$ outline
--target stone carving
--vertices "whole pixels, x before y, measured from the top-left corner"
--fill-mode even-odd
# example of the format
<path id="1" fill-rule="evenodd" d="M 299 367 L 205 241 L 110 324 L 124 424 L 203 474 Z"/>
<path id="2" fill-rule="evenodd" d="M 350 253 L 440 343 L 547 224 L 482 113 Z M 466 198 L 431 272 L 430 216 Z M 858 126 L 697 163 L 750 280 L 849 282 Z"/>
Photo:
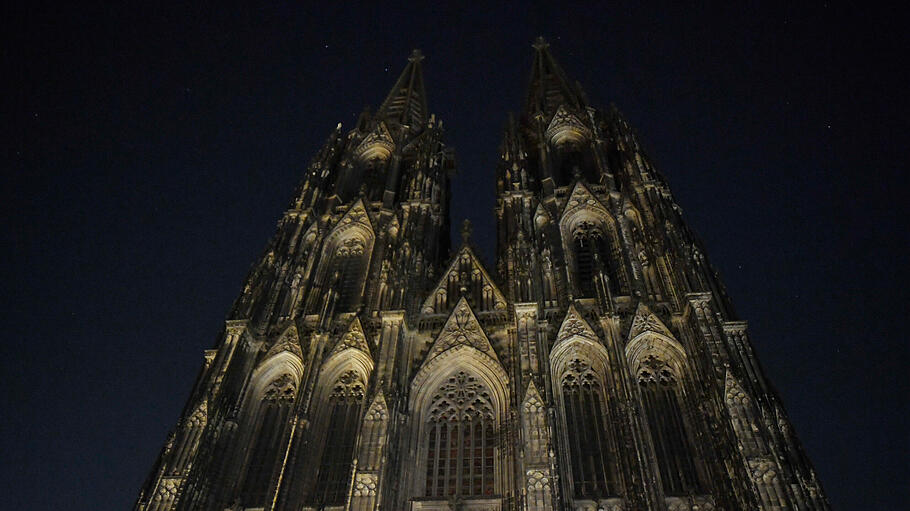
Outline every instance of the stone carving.
<path id="1" fill-rule="evenodd" d="M 453 299 L 451 288 L 468 291 L 474 288 L 474 282 L 478 283 L 483 292 L 480 297 L 475 298 L 475 304 L 482 310 L 492 310 L 501 311 L 506 309 L 506 299 L 476 256 L 468 245 L 464 245 L 460 250 L 447 269 L 440 277 L 436 286 L 428 295 L 421 308 L 422 313 L 429 314 L 445 312 L 451 305 L 451 300 L 458 298 L 457 294 Z"/>
<path id="2" fill-rule="evenodd" d="M 672 386 L 676 384 L 676 377 L 672 369 L 662 360 L 650 353 L 644 357 L 641 363 L 638 375 L 638 381 L 640 385 L 659 384 L 665 386 Z"/>
<path id="3" fill-rule="evenodd" d="M 297 356 L 298 358 L 303 359 L 302 351 L 300 346 L 296 328 L 292 326 L 287 329 L 273 346 L 269 350 L 265 358 L 269 358 L 284 351 L 287 351 Z"/>
<path id="4" fill-rule="evenodd" d="M 362 161 L 367 161 L 375 159 L 386 160 L 394 150 L 395 144 L 385 124 L 386 123 L 378 123 L 377 127 L 364 138 L 353 153 Z"/>
<path id="5" fill-rule="evenodd" d="M 530 492 L 534 491 L 547 492 L 551 492 L 551 482 L 548 469 L 532 469 L 527 471 L 527 490 Z"/>
<path id="6" fill-rule="evenodd" d="M 376 473 L 358 473 L 355 478 L 354 484 L 353 495 L 355 497 L 375 497 L 378 484 L 378 479 Z"/>
<path id="7" fill-rule="evenodd" d="M 459 372 L 448 378 L 432 397 L 433 403 L 429 415 L 431 420 L 439 422 L 450 421 L 470 421 L 475 417 L 480 417 L 492 419 L 494 414 L 491 394 L 489 390 L 473 376 L 463 372 Z"/>
<path id="8" fill-rule="evenodd" d="M 448 319 L 428 354 L 427 359 L 428 360 L 456 346 L 463 345 L 470 346 L 495 359 L 497 357 L 487 337 L 466 300 L 462 298 L 458 303 Z"/>
<path id="9" fill-rule="evenodd" d="M 361 323 L 359 319 L 355 318 L 351 323 L 348 330 L 331 351 L 330 356 L 338 353 L 347 349 L 357 349 L 369 355 L 371 351 L 367 342 L 365 334 Z"/>
<path id="10" fill-rule="evenodd" d="M 285 403 L 289 403 L 293 402 L 296 396 L 296 392 L 297 388 L 296 383 L 292 377 L 288 374 L 283 374 L 269 384 L 264 393 L 263 400 L 268 402 Z"/>
<path id="11" fill-rule="evenodd" d="M 569 338 L 577 336 L 592 341 L 598 341 L 598 337 L 590 326 L 573 305 L 569 309 L 561 325 L 557 335 L 557 343 L 561 342 Z"/>
<path id="12" fill-rule="evenodd" d="M 629 339 L 633 339 L 645 332 L 653 332 L 670 338 L 674 337 L 667 327 L 660 320 L 644 303 L 640 303 L 634 316 L 629 334 Z"/>
<path id="13" fill-rule="evenodd" d="M 552 119 L 546 131 L 546 136 L 554 146 L 560 146 L 567 143 L 576 144 L 581 142 L 590 138 L 591 132 L 578 117 L 568 111 L 563 104 L 560 106 Z"/>
<path id="14" fill-rule="evenodd" d="M 341 375 L 336 381 L 332 388 L 330 399 L 337 400 L 350 400 L 359 401 L 363 399 L 365 386 L 358 372 L 353 370 L 349 370 Z"/>
<path id="15" fill-rule="evenodd" d="M 191 428 L 199 427 L 204 426 L 207 420 L 207 403 L 204 399 L 192 414 L 187 421 L 187 426 Z"/>

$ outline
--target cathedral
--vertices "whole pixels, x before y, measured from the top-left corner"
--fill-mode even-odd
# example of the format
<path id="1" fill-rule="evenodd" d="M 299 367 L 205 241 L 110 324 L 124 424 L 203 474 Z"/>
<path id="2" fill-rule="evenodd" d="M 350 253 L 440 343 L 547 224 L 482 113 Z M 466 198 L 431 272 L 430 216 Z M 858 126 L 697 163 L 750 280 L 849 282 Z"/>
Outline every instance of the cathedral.
<path id="1" fill-rule="evenodd" d="M 411 511 L 829 510 L 827 499 L 781 403 L 754 354 L 747 324 L 736 316 L 724 288 L 666 184 L 640 147 L 636 134 L 616 108 L 597 109 L 559 66 L 544 39 L 533 44 L 533 64 L 521 113 L 506 120 L 496 172 L 496 264 L 485 266 L 464 224 L 459 246 L 450 246 L 450 201 L 450 181 L 457 170 L 453 149 L 446 145 L 443 122 L 428 110 L 420 52 L 416 50 L 376 112 L 364 112 L 349 130 L 338 125 L 312 160 L 260 259 L 251 268 L 214 347 L 208 350 L 185 407 L 140 492 L 135 511 Z"/>

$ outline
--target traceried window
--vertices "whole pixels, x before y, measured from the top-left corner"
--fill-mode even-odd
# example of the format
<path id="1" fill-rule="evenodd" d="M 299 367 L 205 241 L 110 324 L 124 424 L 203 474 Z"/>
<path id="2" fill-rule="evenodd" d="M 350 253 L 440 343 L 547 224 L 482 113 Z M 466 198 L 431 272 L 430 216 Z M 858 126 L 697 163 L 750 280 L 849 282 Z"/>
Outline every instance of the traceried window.
<path id="1" fill-rule="evenodd" d="M 615 485 L 610 464 L 608 426 L 603 410 L 603 393 L 599 381 L 587 361 L 576 359 L 569 363 L 568 371 L 563 377 L 562 386 L 575 498 L 599 498 L 615 494 Z"/>
<path id="2" fill-rule="evenodd" d="M 359 305 L 363 281 L 365 275 L 367 255 L 363 241 L 357 238 L 345 240 L 337 249 L 332 262 L 332 269 L 331 280 L 338 294 L 336 305 L 336 310 L 340 312 L 350 312 Z"/>
<path id="3" fill-rule="evenodd" d="M 446 499 L 453 497 L 492 496 L 494 492 L 494 459 L 495 437 L 493 408 L 489 390 L 473 377 L 461 371 L 449 378 L 433 396 L 433 403 L 430 409 L 427 426 L 426 481 L 425 496 Z"/>
<path id="4" fill-rule="evenodd" d="M 348 371 L 338 379 L 329 398 L 330 416 L 313 498 L 314 503 L 324 505 L 343 505 L 346 499 L 356 437 L 361 418 L 362 406 L 364 399 L 364 385 L 358 373 L 354 371 Z"/>
<path id="5" fill-rule="evenodd" d="M 699 489 L 698 479 L 691 444 L 686 429 L 683 410 L 681 404 L 679 383 L 672 369 L 665 362 L 650 354 L 643 361 L 638 378 L 651 437 L 664 491 L 668 495 L 683 495 Z"/>
<path id="6" fill-rule="evenodd" d="M 266 500 L 278 454 L 281 450 L 284 434 L 296 393 L 296 384 L 290 375 L 284 374 L 267 386 L 260 405 L 258 421 L 254 430 L 253 443 L 241 492 L 244 504 L 254 507 L 263 505 Z"/>

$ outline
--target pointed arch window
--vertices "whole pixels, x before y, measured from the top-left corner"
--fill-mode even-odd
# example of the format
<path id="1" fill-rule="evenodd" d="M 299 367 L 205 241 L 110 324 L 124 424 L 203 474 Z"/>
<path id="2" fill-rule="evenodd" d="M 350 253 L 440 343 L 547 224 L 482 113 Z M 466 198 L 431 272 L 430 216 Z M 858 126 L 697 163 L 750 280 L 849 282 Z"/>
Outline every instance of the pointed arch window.
<path id="1" fill-rule="evenodd" d="M 579 288 L 584 297 L 597 297 L 596 279 L 602 273 L 608 277 L 608 283 L 611 294 L 618 294 L 621 289 L 620 273 L 618 268 L 619 260 L 611 249 L 611 243 L 602 229 L 591 222 L 583 221 L 572 232 L 575 261 L 576 276 Z"/>
<path id="2" fill-rule="evenodd" d="M 294 379 L 288 374 L 284 374 L 269 384 L 264 393 L 259 409 L 257 422 L 253 436 L 253 445 L 248 459 L 246 474 L 241 487 L 241 493 L 244 504 L 253 507 L 262 505 L 266 500 L 272 476 L 290 416 L 297 389 Z"/>
<path id="3" fill-rule="evenodd" d="M 590 162 L 585 157 L 584 150 L 579 142 L 574 142 L 566 141 L 556 147 L 553 153 L 556 172 L 556 186 L 565 186 L 570 184 L 575 176 L 583 176 L 588 179 L 593 183 L 596 182 L 596 174 L 590 167 Z"/>
<path id="4" fill-rule="evenodd" d="M 357 432 L 359 427 L 364 397 L 364 384 L 359 374 L 352 370 L 344 373 L 336 382 L 329 397 L 330 413 L 326 437 L 314 492 L 315 503 L 323 505 L 343 505 L 346 499 Z"/>
<path id="5" fill-rule="evenodd" d="M 643 403 L 664 493 L 668 495 L 683 495 L 700 490 L 699 486 L 692 445 L 689 439 L 682 406 L 681 389 L 674 371 L 663 361 L 653 355 L 649 355 L 643 360 L 638 379 L 642 394 Z"/>
<path id="6" fill-rule="evenodd" d="M 427 423 L 426 480 L 425 496 L 447 499 L 458 496 L 464 497 L 489 496 L 494 495 L 494 460 L 495 442 L 494 417 L 490 391 L 474 377 L 462 371 L 448 378 L 434 395 Z"/>
<path id="7" fill-rule="evenodd" d="M 561 382 L 564 402 L 565 417 L 571 463 L 573 485 L 575 498 L 599 498 L 616 494 L 616 490 L 609 456 L 610 452 L 607 421 L 604 413 L 602 388 L 596 375 L 587 361 L 576 358 L 569 363 L 568 369 Z"/>
<path id="8" fill-rule="evenodd" d="M 330 276 L 335 291 L 338 295 L 335 309 L 340 312 L 351 312 L 360 304 L 363 281 L 367 268 L 367 257 L 365 244 L 361 239 L 354 238 L 343 241 L 334 254 Z"/>
<path id="9" fill-rule="evenodd" d="M 381 200 L 386 184 L 386 160 L 380 156 L 374 156 L 369 159 L 362 162 L 363 171 L 362 179 L 368 201 L 376 201 Z"/>

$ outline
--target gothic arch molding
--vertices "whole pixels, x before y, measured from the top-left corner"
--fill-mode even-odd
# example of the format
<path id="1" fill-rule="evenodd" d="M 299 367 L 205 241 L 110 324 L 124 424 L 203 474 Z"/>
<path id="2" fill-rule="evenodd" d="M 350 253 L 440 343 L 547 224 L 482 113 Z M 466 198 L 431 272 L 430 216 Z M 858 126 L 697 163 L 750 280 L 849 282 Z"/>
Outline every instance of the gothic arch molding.
<path id="1" fill-rule="evenodd" d="M 429 394 L 446 379 L 458 371 L 468 371 L 482 378 L 484 383 L 494 392 L 494 402 L 498 416 L 504 414 L 509 402 L 508 385 L 509 379 L 507 374 L 499 363 L 493 358 L 470 345 L 464 344 L 459 344 L 443 352 L 429 360 L 424 364 L 415 376 L 411 386 L 412 392 L 411 408 L 412 412 L 421 410 L 428 406 Z"/>
<path id="2" fill-rule="evenodd" d="M 257 402 L 262 399 L 266 390 L 271 383 L 286 373 L 291 377 L 295 386 L 299 386 L 304 372 L 303 362 L 300 357 L 288 350 L 282 350 L 264 359 L 251 374 L 250 380 L 251 384 L 247 393 L 247 401 Z"/>
<path id="3" fill-rule="evenodd" d="M 610 278 L 609 287 L 614 294 L 624 294 L 628 292 L 629 279 L 621 246 L 618 223 L 602 203 L 595 198 L 582 183 L 577 183 L 570 196 L 560 220 L 559 225 L 570 281 L 575 283 L 577 290 L 590 296 L 595 292 L 596 285 L 591 284 L 592 288 L 585 288 L 597 277 L 596 269 L 599 263 Z M 600 257 L 600 263 L 595 261 Z"/>
<path id="4" fill-rule="evenodd" d="M 438 481 L 431 486 L 431 477 L 424 478 L 423 474 L 436 473 L 427 466 L 436 455 L 449 450 L 439 450 L 440 437 L 437 414 L 441 399 L 446 400 L 458 395 L 468 400 L 461 404 L 456 396 L 454 405 L 462 411 L 447 419 L 450 442 L 464 434 L 478 445 L 485 445 L 482 464 L 486 471 L 480 479 L 470 478 L 462 471 L 457 477 L 459 489 L 455 493 L 466 497 L 495 499 L 504 492 L 509 471 L 511 454 L 507 444 L 496 442 L 497 435 L 505 426 L 510 401 L 508 388 L 509 378 L 499 363 L 490 356 L 467 344 L 459 344 L 428 360 L 418 372 L 411 385 L 410 405 L 412 436 L 407 449 L 410 466 L 415 467 L 413 473 L 421 475 L 409 483 L 408 495 L 419 500 L 449 499 L 448 487 L 444 490 Z M 469 451 L 460 440 L 451 448 L 458 450 L 458 460 Z M 455 456 L 451 455 L 450 467 L 462 467 L 461 462 L 454 464 Z"/>
<path id="5" fill-rule="evenodd" d="M 667 363 L 676 373 L 679 378 L 688 376 L 687 363 L 688 357 L 682 344 L 674 338 L 664 334 L 652 331 L 647 331 L 639 334 L 630 340 L 627 344 L 624 351 L 632 373 L 636 374 L 641 370 L 644 360 L 650 356 L 658 358 Z"/>

